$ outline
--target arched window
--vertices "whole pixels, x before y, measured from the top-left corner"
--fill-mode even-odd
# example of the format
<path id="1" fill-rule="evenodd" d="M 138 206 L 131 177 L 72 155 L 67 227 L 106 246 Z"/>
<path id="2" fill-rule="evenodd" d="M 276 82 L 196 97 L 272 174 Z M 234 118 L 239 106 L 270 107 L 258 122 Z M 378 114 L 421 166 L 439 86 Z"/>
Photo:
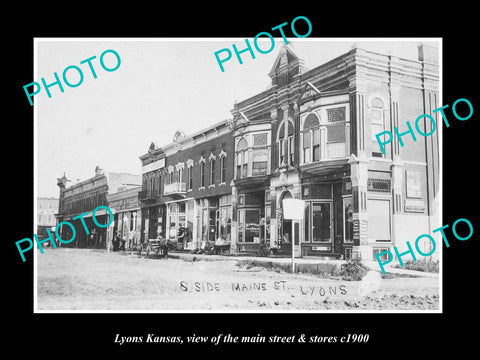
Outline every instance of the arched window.
<path id="1" fill-rule="evenodd" d="M 187 190 L 191 190 L 193 186 L 193 163 L 189 163 L 187 167 Z"/>
<path id="2" fill-rule="evenodd" d="M 377 143 L 376 135 L 385 131 L 384 108 L 384 102 L 378 97 L 376 97 L 371 100 L 370 108 L 371 106 L 371 137 L 373 142 Z M 377 157 L 383 157 L 383 153 L 376 151 L 372 151 L 372 156 Z M 374 148 L 379 149 L 377 144 Z M 382 140 L 385 141 L 385 139 Z"/>
<path id="3" fill-rule="evenodd" d="M 200 171 L 200 186 L 201 188 L 205 187 L 205 160 L 202 156 L 200 160 L 199 159 Z"/>
<path id="4" fill-rule="evenodd" d="M 215 179 L 215 164 L 216 162 L 215 157 L 212 157 L 210 160 L 210 185 L 214 185 Z"/>
<path id="5" fill-rule="evenodd" d="M 303 162 L 307 163 L 320 160 L 320 122 L 318 116 L 313 113 L 309 113 L 305 119 L 303 124 L 302 137 L 302 148 Z"/>
<path id="6" fill-rule="evenodd" d="M 372 114 L 371 119 L 372 141 L 377 141 L 375 135 L 381 132 L 385 131 L 384 120 L 384 103 L 380 98 L 376 97 L 371 102 L 371 106 Z"/>
<path id="7" fill-rule="evenodd" d="M 293 165 L 294 159 L 294 127 L 293 122 L 289 119 L 282 121 L 279 127 L 277 135 L 277 139 L 279 152 L 279 166 L 284 166 Z"/>
<path id="8" fill-rule="evenodd" d="M 225 153 L 222 151 L 219 156 L 220 158 L 220 183 L 225 183 L 226 181 L 226 162 L 225 164 L 226 157 L 226 153 Z"/>
<path id="9" fill-rule="evenodd" d="M 205 163 L 203 162 L 201 163 L 200 164 L 200 183 L 201 187 L 204 187 L 205 185 Z"/>
<path id="10" fill-rule="evenodd" d="M 247 140 L 243 137 L 238 141 L 236 149 L 237 164 L 236 169 L 237 169 L 236 173 L 237 179 L 242 178 L 244 178 L 248 176 L 248 144 Z"/>

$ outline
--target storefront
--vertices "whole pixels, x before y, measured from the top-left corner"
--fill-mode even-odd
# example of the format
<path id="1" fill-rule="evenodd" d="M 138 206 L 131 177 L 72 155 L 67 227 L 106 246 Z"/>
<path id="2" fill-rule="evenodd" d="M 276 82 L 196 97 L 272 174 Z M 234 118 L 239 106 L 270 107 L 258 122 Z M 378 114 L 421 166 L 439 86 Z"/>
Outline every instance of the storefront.
<path id="1" fill-rule="evenodd" d="M 336 171 L 331 171 L 327 174 L 314 176 L 303 176 L 301 190 L 302 199 L 305 200 L 305 212 L 303 222 L 301 238 L 301 256 L 329 256 L 337 258 L 351 258 L 353 243 L 353 211 L 352 188 L 347 164 Z"/>
<path id="2" fill-rule="evenodd" d="M 167 203 L 166 206 L 167 213 L 166 220 L 167 238 L 178 243 L 177 247 L 180 249 L 187 249 L 189 250 L 194 248 L 193 235 L 194 211 L 194 199 L 188 199 L 186 200 L 181 200 Z"/>
<path id="3" fill-rule="evenodd" d="M 155 239 L 159 236 L 165 238 L 166 234 L 165 225 L 166 219 L 166 205 L 153 205 L 148 207 L 142 207 L 141 210 L 142 231 L 141 236 L 141 241 L 145 241 L 149 239 Z"/>
<path id="4" fill-rule="evenodd" d="M 257 178 L 256 181 L 244 182 L 237 182 L 238 193 L 236 202 L 237 204 L 237 235 L 235 251 L 240 253 L 244 252 L 249 253 L 258 253 L 261 244 L 265 244 L 270 247 L 271 231 L 270 225 L 271 223 L 271 200 L 268 179 L 260 181 Z"/>
<path id="5" fill-rule="evenodd" d="M 184 199 L 170 202 L 166 204 L 167 214 L 166 218 L 167 234 L 168 239 L 178 242 L 178 249 L 190 250 L 199 249 L 205 246 L 205 242 L 214 242 L 220 239 L 225 243 L 230 243 L 231 239 L 231 194 L 198 199 Z"/>
<path id="6" fill-rule="evenodd" d="M 232 218 L 231 195 L 220 195 L 196 200 L 196 236 L 197 248 L 202 248 L 202 242 L 214 242 L 220 239 L 225 243 L 231 243 L 231 224 Z"/>

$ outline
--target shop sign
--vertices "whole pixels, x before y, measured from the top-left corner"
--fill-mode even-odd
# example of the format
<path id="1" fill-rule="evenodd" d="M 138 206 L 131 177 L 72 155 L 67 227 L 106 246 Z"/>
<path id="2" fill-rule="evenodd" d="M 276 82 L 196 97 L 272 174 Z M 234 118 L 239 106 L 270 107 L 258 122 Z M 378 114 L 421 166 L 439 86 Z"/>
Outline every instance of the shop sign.
<path id="1" fill-rule="evenodd" d="M 112 201 L 110 203 L 110 207 L 118 211 L 122 210 L 131 209 L 138 207 L 138 199 L 135 195 L 134 197 L 129 197 L 129 198 Z"/>
<path id="2" fill-rule="evenodd" d="M 406 170 L 406 187 L 407 197 L 414 198 L 421 198 L 422 194 L 421 193 L 421 173 L 417 171 Z"/>
<path id="3" fill-rule="evenodd" d="M 304 214 L 305 205 L 305 201 L 297 199 L 284 199 L 283 201 L 284 217 L 286 219 L 303 220 Z"/>
<path id="4" fill-rule="evenodd" d="M 423 200 L 405 199 L 405 212 L 417 212 L 424 213 L 426 208 L 425 203 Z"/>
<path id="5" fill-rule="evenodd" d="M 277 242 L 279 245 L 282 241 L 282 229 L 283 215 L 281 209 L 277 209 L 276 220 L 277 218 Z"/>
<path id="6" fill-rule="evenodd" d="M 359 240 L 360 230 L 359 224 L 359 220 L 357 219 L 355 219 L 351 222 L 353 222 L 353 240 Z"/>
<path id="7" fill-rule="evenodd" d="M 143 166 L 142 165 L 141 172 L 143 174 L 162 168 L 165 167 L 165 158 L 163 158 L 158 160 Z"/>

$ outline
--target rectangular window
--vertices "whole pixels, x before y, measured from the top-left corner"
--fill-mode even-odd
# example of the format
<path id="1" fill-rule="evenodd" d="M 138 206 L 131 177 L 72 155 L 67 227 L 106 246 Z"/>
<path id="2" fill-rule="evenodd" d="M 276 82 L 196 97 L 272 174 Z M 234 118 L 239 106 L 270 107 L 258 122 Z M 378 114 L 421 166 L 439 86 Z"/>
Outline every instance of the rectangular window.
<path id="1" fill-rule="evenodd" d="M 245 219 L 245 211 L 243 210 L 239 210 L 238 213 L 238 240 L 239 242 L 243 242 L 244 241 L 244 237 Z"/>
<path id="2" fill-rule="evenodd" d="M 337 108 L 329 109 L 327 111 L 327 121 L 330 122 L 334 122 L 345 121 L 345 107 L 341 107 Z"/>
<path id="3" fill-rule="evenodd" d="M 373 256 L 372 260 L 377 261 L 376 255 L 381 253 L 384 252 L 389 251 L 389 249 L 387 248 L 374 248 L 373 251 Z M 388 261 L 389 256 L 388 253 L 385 253 L 381 255 L 380 258 L 381 261 L 384 262 Z"/>
<path id="4" fill-rule="evenodd" d="M 310 225 L 309 227 L 310 219 L 310 204 L 309 202 L 305 202 L 305 212 L 304 219 L 305 227 L 304 242 L 309 242 L 311 241 L 310 236 Z"/>
<path id="5" fill-rule="evenodd" d="M 311 160 L 310 155 L 311 151 L 310 146 L 311 148 L 311 135 L 309 131 L 303 133 L 303 159 L 304 163 L 309 163 Z"/>
<path id="6" fill-rule="evenodd" d="M 267 174 L 268 162 L 266 161 L 261 161 L 259 162 L 257 161 L 252 163 L 252 176 L 256 176 L 265 175 Z"/>
<path id="7" fill-rule="evenodd" d="M 313 161 L 319 161 L 320 159 L 320 129 L 317 129 L 313 130 Z"/>
<path id="8" fill-rule="evenodd" d="M 345 126 L 346 125 L 343 124 L 339 125 L 332 125 L 328 126 L 327 135 L 327 143 L 338 142 L 345 142 Z"/>
<path id="9" fill-rule="evenodd" d="M 241 178 L 241 174 L 242 156 L 242 152 L 238 152 L 236 156 L 237 156 L 237 162 L 236 171 L 237 171 L 236 175 L 237 179 L 239 179 Z"/>
<path id="10" fill-rule="evenodd" d="M 228 242 L 231 241 L 231 207 L 224 207 L 220 209 L 220 234 L 222 238 Z"/>
<path id="11" fill-rule="evenodd" d="M 210 210 L 209 213 L 209 229 L 208 240 L 211 241 L 215 241 L 217 238 L 216 219 L 217 221 L 217 210 Z"/>
<path id="12" fill-rule="evenodd" d="M 367 209 L 369 214 L 368 231 L 368 239 L 373 240 L 379 242 L 387 242 L 391 240 L 390 219 L 390 200 L 367 199 Z"/>
<path id="13" fill-rule="evenodd" d="M 244 178 L 248 176 L 248 153 L 249 152 L 245 151 L 243 153 L 243 158 L 242 173 L 242 177 Z"/>
<path id="14" fill-rule="evenodd" d="M 245 242 L 258 242 L 260 235 L 260 214 L 259 210 L 245 210 Z"/>
<path id="15" fill-rule="evenodd" d="M 288 151 L 289 159 L 288 157 L 289 165 L 293 165 L 294 163 L 294 140 L 293 136 L 290 136 L 288 139 Z"/>
<path id="16" fill-rule="evenodd" d="M 267 145 L 267 133 L 264 133 L 260 134 L 254 134 L 253 137 L 253 145 L 256 146 L 262 146 Z"/>

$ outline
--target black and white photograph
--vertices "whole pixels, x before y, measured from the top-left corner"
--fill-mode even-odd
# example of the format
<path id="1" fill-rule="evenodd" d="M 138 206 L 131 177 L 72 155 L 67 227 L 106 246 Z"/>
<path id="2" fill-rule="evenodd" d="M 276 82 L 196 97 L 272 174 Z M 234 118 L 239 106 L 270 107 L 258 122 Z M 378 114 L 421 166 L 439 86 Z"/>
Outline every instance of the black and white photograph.
<path id="1" fill-rule="evenodd" d="M 38 39 L 36 43 L 37 77 L 42 76 L 41 91 L 34 97 L 37 132 L 37 232 L 43 248 L 36 250 L 36 311 L 202 312 L 281 312 L 390 311 L 433 312 L 441 310 L 441 249 L 442 235 L 433 231 L 441 225 L 440 129 L 435 130 L 441 116 L 418 118 L 440 107 L 441 39 L 272 39 L 232 40 L 196 39 Z M 54 73 L 61 74 L 56 84 Z"/>
<path id="2" fill-rule="evenodd" d="M 279 4 L 251 7 L 243 3 L 205 4 L 124 4 L 75 4 L 55 8 L 50 4 L 22 4 L 23 11 L 6 10 L 4 53 L 6 82 L 3 150 L 4 208 L 4 270 L 3 285 L 7 354 L 37 357 L 179 358 L 194 357 L 310 357 L 361 358 L 376 356 L 436 357 L 451 350 L 468 355 L 476 343 L 475 319 L 479 225 L 476 188 L 476 151 L 478 128 L 478 102 L 474 7 L 462 4 L 355 3 Z"/>

